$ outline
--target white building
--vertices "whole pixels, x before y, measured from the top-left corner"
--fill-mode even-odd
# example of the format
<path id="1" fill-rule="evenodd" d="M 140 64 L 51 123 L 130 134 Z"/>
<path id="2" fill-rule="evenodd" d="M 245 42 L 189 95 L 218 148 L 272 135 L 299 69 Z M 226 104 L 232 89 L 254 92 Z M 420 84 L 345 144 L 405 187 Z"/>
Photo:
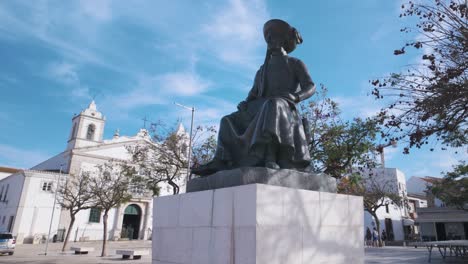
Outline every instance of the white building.
<path id="1" fill-rule="evenodd" d="M 432 177 L 426 176 L 428 177 L 420 177 L 412 176 L 408 181 L 408 193 L 411 195 L 421 196 L 425 196 L 427 200 L 428 204 L 428 207 L 444 207 L 444 205 L 442 201 L 436 198 L 429 192 L 428 191 L 428 187 L 430 187 L 434 181 L 436 181 L 440 180 L 440 178 Z"/>
<path id="2" fill-rule="evenodd" d="M 387 198 L 384 202 L 384 206 L 377 209 L 377 215 L 379 219 L 381 232 L 385 229 L 389 241 L 403 241 L 411 232 L 411 228 L 413 221 L 409 219 L 408 209 L 403 206 L 400 207 L 394 204 Z M 407 195 L 406 184 L 406 179 L 404 173 L 395 168 L 377 168 L 371 171 L 374 178 L 383 183 L 388 184 L 390 189 L 399 193 L 402 198 L 406 199 Z M 367 212 L 365 212 L 364 219 L 365 229 L 369 228 L 371 231 L 376 225 L 374 218 Z"/>
<path id="3" fill-rule="evenodd" d="M 420 239 L 424 241 L 457 240 L 464 239 L 468 239 L 468 212 L 454 208 L 447 207 L 442 201 L 438 199 L 428 190 L 430 186 L 437 181 L 440 181 L 440 178 L 425 176 L 427 177 L 417 177 L 413 176 L 408 181 L 408 191 L 412 197 L 424 197 L 427 201 L 426 206 L 416 206 L 415 211 L 415 221 L 420 231 Z"/>
<path id="4" fill-rule="evenodd" d="M 120 136 L 118 130 L 110 140 L 103 140 L 105 118 L 97 109 L 93 100 L 88 107 L 72 119 L 72 127 L 66 150 L 28 170 L 22 170 L 0 180 L 0 230 L 12 232 L 17 238 L 17 243 L 36 243 L 44 240 L 47 236 L 52 215 L 54 200 L 54 192 L 60 176 L 63 182 L 67 177 L 79 176 L 82 171 L 88 171 L 110 160 L 127 160 L 131 157 L 125 146 L 137 144 L 152 144 L 150 137 L 145 129 L 141 129 L 135 136 Z M 136 194 L 131 201 L 110 211 L 108 219 L 108 238 L 113 239 L 125 238 L 134 239 L 147 239 L 151 236 L 152 216 L 152 194 L 145 192 Z M 70 240 L 101 240 L 103 235 L 102 215 L 99 210 L 95 208 L 78 212 L 74 226 L 70 236 Z M 53 218 L 51 236 L 56 235 L 59 241 L 63 236 L 69 223 L 69 213 L 56 205 Z M 161 185 L 161 196 L 170 193 L 170 187 Z M 181 193 L 186 190 L 182 180 L 179 184 Z M 185 133 L 184 129 L 179 127 L 180 132 Z"/>

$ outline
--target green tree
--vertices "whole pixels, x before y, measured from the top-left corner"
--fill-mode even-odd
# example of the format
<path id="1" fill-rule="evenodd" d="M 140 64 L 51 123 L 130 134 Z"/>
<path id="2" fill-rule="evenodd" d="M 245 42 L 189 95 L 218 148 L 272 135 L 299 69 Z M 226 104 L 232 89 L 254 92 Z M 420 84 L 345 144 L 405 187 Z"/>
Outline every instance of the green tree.
<path id="1" fill-rule="evenodd" d="M 401 207 L 406 206 L 405 201 L 398 192 L 398 187 L 392 182 L 381 177 L 380 176 L 380 172 L 384 170 L 377 169 L 371 170 L 364 176 L 357 174 L 353 174 L 341 179 L 338 185 L 338 192 L 340 193 L 361 196 L 363 197 L 364 209 L 366 211 L 373 217 L 378 234 L 381 234 L 380 227 L 380 221 L 377 214 L 377 210 L 382 207 L 392 204 Z M 379 245 L 383 244 L 379 235 Z"/>
<path id="2" fill-rule="evenodd" d="M 389 105 L 380 112 L 381 122 L 386 128 L 384 135 L 392 140 L 407 141 L 406 154 L 412 146 L 418 148 L 428 143 L 432 137 L 446 146 L 460 147 L 467 144 L 468 96 L 468 26 L 467 19 L 468 9 L 465 0 L 433 0 L 429 1 L 411 1 L 407 4 L 402 5 L 402 12 L 400 17 L 416 18 L 416 27 L 405 27 L 401 31 L 409 34 L 414 41 L 409 41 L 400 49 L 394 51 L 395 55 L 407 54 L 408 49 L 412 48 L 418 50 L 422 60 L 419 64 L 410 67 L 399 73 L 394 73 L 387 77 L 370 81 L 374 85 L 373 93 L 377 99 L 382 99 L 392 101 Z"/>
<path id="3" fill-rule="evenodd" d="M 452 206 L 462 210 L 468 211 L 468 164 L 464 161 L 459 164 L 453 167 L 453 171 L 445 173 L 444 177 L 439 181 L 434 182 L 429 189 L 432 193 L 432 194 L 443 202 L 448 206 Z"/>
<path id="4" fill-rule="evenodd" d="M 376 166 L 375 157 L 377 149 L 375 145 L 376 137 L 379 131 L 377 124 L 372 118 L 365 119 L 355 118 L 349 121 L 343 120 L 338 104 L 331 99 L 327 97 L 327 90 L 322 84 L 315 101 L 311 101 L 306 105 L 302 105 L 302 114 L 308 121 L 309 127 L 308 131 L 309 135 L 309 149 L 314 170 L 326 173 L 336 178 L 340 178 L 349 173 L 357 168 L 361 170 L 372 168 Z"/>

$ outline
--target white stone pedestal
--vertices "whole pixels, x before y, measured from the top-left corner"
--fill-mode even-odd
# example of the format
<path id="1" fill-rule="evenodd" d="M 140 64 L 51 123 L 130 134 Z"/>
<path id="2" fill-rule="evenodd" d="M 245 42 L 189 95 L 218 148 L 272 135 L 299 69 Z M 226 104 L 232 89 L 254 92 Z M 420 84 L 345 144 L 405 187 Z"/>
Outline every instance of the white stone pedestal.
<path id="1" fill-rule="evenodd" d="M 254 184 L 235 187 L 154 198 L 153 229 L 153 264 L 281 264 L 342 263 L 364 263 L 363 204 L 362 197 L 295 189 L 259 184 Z"/>

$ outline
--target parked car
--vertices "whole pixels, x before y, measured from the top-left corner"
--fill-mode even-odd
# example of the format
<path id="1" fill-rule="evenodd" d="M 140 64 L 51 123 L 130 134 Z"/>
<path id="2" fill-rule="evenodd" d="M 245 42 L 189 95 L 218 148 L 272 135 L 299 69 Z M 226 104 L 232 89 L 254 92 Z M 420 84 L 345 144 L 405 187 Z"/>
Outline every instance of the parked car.
<path id="1" fill-rule="evenodd" d="M 8 253 L 9 255 L 13 255 L 14 253 L 16 241 L 12 234 L 10 233 L 0 233 L 0 254 L 3 254 Z"/>

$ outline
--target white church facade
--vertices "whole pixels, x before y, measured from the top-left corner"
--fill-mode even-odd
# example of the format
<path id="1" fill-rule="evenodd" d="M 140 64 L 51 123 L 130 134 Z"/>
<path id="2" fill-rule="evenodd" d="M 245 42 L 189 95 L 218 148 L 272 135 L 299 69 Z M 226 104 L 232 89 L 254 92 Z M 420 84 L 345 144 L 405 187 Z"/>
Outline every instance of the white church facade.
<path id="1" fill-rule="evenodd" d="M 52 218 L 51 238 L 55 236 L 59 241 L 63 238 L 69 223 L 69 212 L 61 209 L 57 203 L 54 208 L 55 191 L 58 185 L 65 181 L 67 177 L 73 177 L 93 168 L 110 160 L 123 161 L 131 159 L 126 147 L 137 144 L 153 144 L 147 130 L 142 129 L 134 136 L 120 136 L 118 130 L 110 140 L 103 139 L 106 118 L 97 109 L 96 105 L 93 100 L 88 107 L 72 119 L 72 127 L 66 150 L 59 154 L 27 170 L 21 170 L 0 180 L 0 231 L 12 232 L 17 238 L 17 243 L 42 243 L 47 237 L 50 223 Z M 132 193 L 133 198 L 129 202 L 111 210 L 108 217 L 108 238 L 112 240 L 122 239 L 147 239 L 151 238 L 152 214 L 152 192 L 137 190 Z M 77 214 L 75 223 L 69 237 L 71 241 L 101 240 L 103 236 L 102 213 L 97 208 L 81 211 Z M 168 186 L 161 186 L 161 195 L 170 194 Z M 182 179 L 180 183 L 180 191 L 184 193 L 185 187 Z"/>

